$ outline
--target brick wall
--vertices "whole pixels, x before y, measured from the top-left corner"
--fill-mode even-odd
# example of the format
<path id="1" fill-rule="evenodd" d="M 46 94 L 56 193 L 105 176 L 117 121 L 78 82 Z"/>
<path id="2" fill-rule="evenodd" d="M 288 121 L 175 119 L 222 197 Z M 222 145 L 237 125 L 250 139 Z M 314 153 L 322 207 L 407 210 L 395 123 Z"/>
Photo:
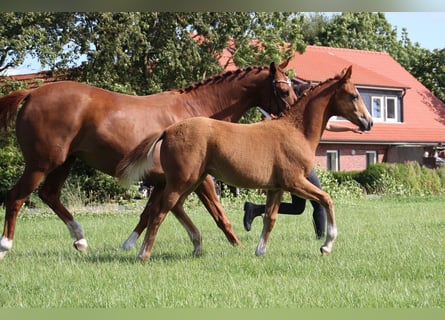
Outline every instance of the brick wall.
<path id="1" fill-rule="evenodd" d="M 366 169 L 366 151 L 376 151 L 377 155 L 377 162 L 380 163 L 385 161 L 387 149 L 385 146 L 373 145 L 328 144 L 321 143 L 317 149 L 315 160 L 315 168 L 326 169 L 327 167 L 327 157 L 326 155 L 328 150 L 335 150 L 338 152 L 339 168 L 340 171 L 345 171 L 362 170 Z"/>

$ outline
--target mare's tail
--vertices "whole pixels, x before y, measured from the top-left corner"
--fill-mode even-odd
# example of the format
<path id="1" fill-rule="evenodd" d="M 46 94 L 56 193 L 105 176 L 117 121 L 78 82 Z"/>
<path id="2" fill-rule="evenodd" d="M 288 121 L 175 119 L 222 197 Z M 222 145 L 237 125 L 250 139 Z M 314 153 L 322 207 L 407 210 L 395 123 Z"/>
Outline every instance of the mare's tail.
<path id="1" fill-rule="evenodd" d="M 134 149 L 123 158 L 119 163 L 116 169 L 116 177 L 118 178 L 121 185 L 126 187 L 130 186 L 134 182 L 139 180 L 148 173 L 153 165 L 154 159 L 154 152 L 156 144 L 165 137 L 163 132 L 154 138 L 150 136 L 146 138 Z"/>
<path id="2" fill-rule="evenodd" d="M 25 98 L 27 98 L 31 90 L 18 90 L 11 93 L 0 98 L 0 130 L 6 131 L 11 124 L 15 118 L 20 104 Z"/>

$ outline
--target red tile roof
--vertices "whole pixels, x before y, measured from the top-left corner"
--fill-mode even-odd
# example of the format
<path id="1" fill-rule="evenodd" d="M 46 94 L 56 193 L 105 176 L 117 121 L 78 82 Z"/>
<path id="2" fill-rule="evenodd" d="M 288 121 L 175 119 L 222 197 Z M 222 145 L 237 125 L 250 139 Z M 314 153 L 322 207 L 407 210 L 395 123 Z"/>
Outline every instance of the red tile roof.
<path id="1" fill-rule="evenodd" d="M 306 51 L 302 54 L 297 53 L 290 62 L 288 68 L 295 68 L 297 78 L 309 81 L 323 81 L 333 76 L 344 68 L 353 65 L 352 80 L 357 86 L 386 87 L 400 89 L 407 88 L 406 93 L 403 99 L 403 123 L 376 123 L 371 131 L 366 134 L 356 134 L 351 132 L 339 133 L 325 131 L 322 142 L 392 143 L 398 144 L 409 143 L 445 143 L 445 105 L 407 71 L 387 53 L 359 50 L 313 46 L 307 46 Z"/>

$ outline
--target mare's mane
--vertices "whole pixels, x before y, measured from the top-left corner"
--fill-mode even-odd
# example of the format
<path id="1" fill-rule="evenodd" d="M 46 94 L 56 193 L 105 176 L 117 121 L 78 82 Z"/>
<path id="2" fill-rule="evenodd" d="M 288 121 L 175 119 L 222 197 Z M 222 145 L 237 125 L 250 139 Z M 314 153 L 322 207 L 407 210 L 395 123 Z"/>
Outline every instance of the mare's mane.
<path id="1" fill-rule="evenodd" d="M 239 77 L 240 75 L 244 75 L 250 72 L 255 71 L 259 72 L 270 68 L 267 66 L 251 66 L 246 68 L 240 68 L 235 70 L 227 71 L 221 74 L 215 75 L 199 82 L 194 83 L 184 88 L 176 89 L 181 93 L 187 93 L 197 89 L 204 86 L 219 83 L 233 77 Z"/>

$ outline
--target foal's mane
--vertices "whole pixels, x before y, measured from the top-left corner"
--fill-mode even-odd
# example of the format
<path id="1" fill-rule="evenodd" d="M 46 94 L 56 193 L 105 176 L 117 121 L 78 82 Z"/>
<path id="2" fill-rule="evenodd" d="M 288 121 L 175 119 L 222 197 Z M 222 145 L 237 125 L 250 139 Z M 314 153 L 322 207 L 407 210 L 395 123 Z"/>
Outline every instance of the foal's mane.
<path id="1" fill-rule="evenodd" d="M 303 92 L 303 94 L 298 97 L 296 102 L 294 106 L 285 110 L 278 118 L 286 117 L 290 118 L 294 118 L 303 113 L 304 111 L 301 106 L 306 104 L 308 99 L 310 99 L 327 84 L 337 80 L 341 79 L 343 75 L 342 74 L 338 74 L 334 77 L 326 80 L 316 85 L 312 86 Z"/>
<path id="2" fill-rule="evenodd" d="M 221 74 L 215 75 L 207 79 L 192 84 L 184 88 L 176 89 L 181 93 L 187 93 L 197 89 L 204 86 L 215 84 L 225 81 L 230 78 L 231 79 L 237 78 L 241 76 L 241 75 L 245 75 L 251 72 L 255 71 L 260 72 L 270 68 L 267 66 L 250 66 L 246 68 L 241 68 L 234 70 L 225 72 Z"/>

